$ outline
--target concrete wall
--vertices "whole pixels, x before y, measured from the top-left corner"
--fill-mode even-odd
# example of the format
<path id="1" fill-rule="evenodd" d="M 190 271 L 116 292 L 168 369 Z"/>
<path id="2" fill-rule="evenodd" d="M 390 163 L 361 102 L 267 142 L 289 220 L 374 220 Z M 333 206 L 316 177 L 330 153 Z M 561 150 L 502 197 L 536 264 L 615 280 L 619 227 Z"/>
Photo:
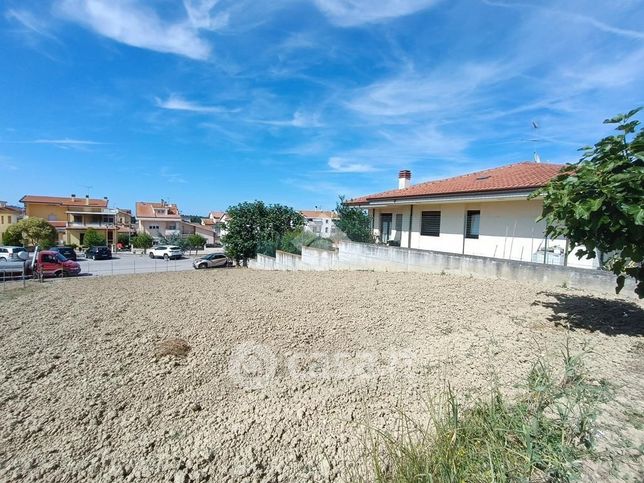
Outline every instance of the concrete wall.
<path id="1" fill-rule="evenodd" d="M 510 260 L 497 259 L 488 257 L 392 247 L 343 241 L 340 244 L 337 267 L 348 269 L 368 269 L 382 271 L 408 271 L 438 273 L 442 272 L 476 276 L 480 278 L 501 278 L 526 282 L 542 283 L 552 287 L 564 285 L 573 288 L 579 288 L 614 293 L 615 276 L 609 272 Z M 634 285 L 630 279 L 622 292 L 626 296 L 633 296 Z"/>
<path id="2" fill-rule="evenodd" d="M 369 244 L 341 241 L 338 250 L 325 250 L 303 247 L 301 256 L 278 251 L 275 258 L 261 255 L 248 263 L 251 268 L 267 270 L 349 270 L 406 271 L 434 273 L 444 272 L 484 278 L 500 278 L 525 282 L 534 282 L 555 288 L 564 285 L 568 287 L 592 290 L 607 293 L 614 293 L 615 283 L 615 276 L 609 272 L 535 263 L 523 261 L 508 260 L 472 255 L 466 255 L 424 250 L 390 247 L 382 245 Z M 628 280 L 621 294 L 628 297 L 636 297 L 633 291 L 635 287 L 632 280 Z"/>

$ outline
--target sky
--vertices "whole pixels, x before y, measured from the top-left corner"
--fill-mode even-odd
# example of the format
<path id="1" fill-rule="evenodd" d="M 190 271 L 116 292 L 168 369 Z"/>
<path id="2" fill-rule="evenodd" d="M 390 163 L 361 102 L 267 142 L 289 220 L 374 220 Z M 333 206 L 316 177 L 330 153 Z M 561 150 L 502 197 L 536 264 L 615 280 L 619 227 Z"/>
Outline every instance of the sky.
<path id="1" fill-rule="evenodd" d="M 16 204 L 24 194 L 108 197 L 112 207 L 133 208 L 136 201 L 168 200 L 177 204 L 183 213 L 202 214 L 254 199 L 306 209 L 332 209 L 339 194 L 351 197 L 396 188 L 398 170 L 411 169 L 414 183 L 531 159 L 536 149 L 543 161 L 560 163 L 578 160 L 580 147 L 592 144 L 611 131 L 602 120 L 644 104 L 644 1 L 638 0 L 214 0 L 3 0 L 0 4 L 0 199 Z"/>

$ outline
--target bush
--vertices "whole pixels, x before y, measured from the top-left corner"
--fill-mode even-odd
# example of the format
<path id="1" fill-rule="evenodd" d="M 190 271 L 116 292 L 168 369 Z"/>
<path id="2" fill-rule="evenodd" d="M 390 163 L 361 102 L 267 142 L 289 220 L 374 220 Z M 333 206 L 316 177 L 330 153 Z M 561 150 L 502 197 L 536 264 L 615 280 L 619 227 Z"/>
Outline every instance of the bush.
<path id="1" fill-rule="evenodd" d="M 143 233 L 132 238 L 132 247 L 137 248 L 144 249 L 144 254 L 149 247 L 150 249 L 153 245 L 153 239 L 149 234 Z"/>
<path id="2" fill-rule="evenodd" d="M 191 249 L 195 249 L 196 253 L 199 249 L 203 249 L 205 245 L 207 240 L 202 236 L 198 234 L 194 234 L 189 236 L 185 239 L 185 246 Z"/>
<path id="3" fill-rule="evenodd" d="M 106 246 L 106 238 L 95 230 L 91 228 L 86 230 L 83 238 L 83 242 L 84 246 L 90 247 L 95 246 Z"/>
<path id="4" fill-rule="evenodd" d="M 117 239 L 118 243 L 120 244 L 124 247 L 126 247 L 130 246 L 131 240 L 131 238 L 129 234 L 123 233 L 119 233 Z"/>
<path id="5" fill-rule="evenodd" d="M 470 408 L 463 408 L 451 388 L 447 387 L 442 397 L 428 407 L 430 425 L 418 422 L 403 414 L 399 418 L 398 431 L 392 434 L 371 429 L 369 433 L 367 475 L 361 474 L 355 479 L 384 482 L 539 481 L 571 481 L 578 475 L 578 461 L 592 456 L 593 426 L 598 413 L 598 405 L 607 399 L 607 387 L 590 379 L 578 356 L 572 357 L 566 350 L 563 373 L 558 376 L 543 362 L 537 363 L 529 374 L 524 395 L 512 403 L 497 389 L 486 399 L 478 399 Z"/>

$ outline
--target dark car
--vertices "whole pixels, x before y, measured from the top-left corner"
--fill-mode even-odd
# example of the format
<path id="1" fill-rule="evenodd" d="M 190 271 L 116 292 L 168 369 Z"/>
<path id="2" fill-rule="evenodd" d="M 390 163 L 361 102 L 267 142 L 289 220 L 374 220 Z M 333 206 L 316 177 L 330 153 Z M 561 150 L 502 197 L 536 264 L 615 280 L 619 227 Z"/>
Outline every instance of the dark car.
<path id="1" fill-rule="evenodd" d="M 85 254 L 88 259 L 90 258 L 94 260 L 103 260 L 112 258 L 112 254 L 110 249 L 106 246 L 94 246 L 86 250 Z"/>
<path id="2" fill-rule="evenodd" d="M 48 250 L 50 251 L 59 253 L 62 255 L 68 260 L 76 261 L 77 260 L 77 256 L 75 251 L 72 247 L 68 247 L 64 246 L 62 247 L 53 247 Z"/>

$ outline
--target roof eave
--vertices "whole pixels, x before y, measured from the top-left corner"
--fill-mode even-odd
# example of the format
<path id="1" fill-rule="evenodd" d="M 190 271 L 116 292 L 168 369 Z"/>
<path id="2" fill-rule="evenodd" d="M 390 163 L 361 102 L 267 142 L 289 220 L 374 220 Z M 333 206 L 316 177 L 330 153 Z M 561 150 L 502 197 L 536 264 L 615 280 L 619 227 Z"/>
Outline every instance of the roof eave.
<path id="1" fill-rule="evenodd" d="M 420 195 L 380 198 L 373 198 L 355 203 L 348 202 L 347 205 L 365 208 L 377 206 L 400 205 L 405 205 L 427 203 L 450 202 L 458 202 L 474 200 L 485 200 L 492 201 L 496 199 L 525 199 L 540 187 L 529 187 L 509 190 L 496 190 L 473 192 L 449 193 L 445 193 L 433 195 Z"/>

